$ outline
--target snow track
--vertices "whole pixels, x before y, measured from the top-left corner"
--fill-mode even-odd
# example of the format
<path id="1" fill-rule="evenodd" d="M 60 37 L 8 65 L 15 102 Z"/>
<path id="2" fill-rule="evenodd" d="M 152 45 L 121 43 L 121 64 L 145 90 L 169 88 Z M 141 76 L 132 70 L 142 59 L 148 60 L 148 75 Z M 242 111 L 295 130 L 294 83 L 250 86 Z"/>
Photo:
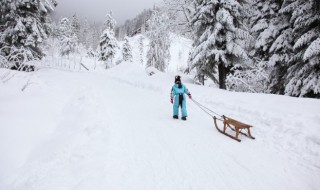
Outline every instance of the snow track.
<path id="1" fill-rule="evenodd" d="M 252 133 L 258 139 L 252 140 L 242 137 L 243 141 L 239 143 L 228 138 L 217 132 L 213 125 L 213 120 L 205 114 L 189 100 L 187 106 L 189 114 L 188 121 L 174 120 L 171 117 L 172 108 L 168 100 L 173 77 L 159 73 L 151 77 L 147 76 L 142 69 L 134 65 L 123 64 L 106 72 L 96 73 L 68 73 L 59 71 L 45 70 L 38 73 L 38 80 L 43 80 L 50 92 L 45 95 L 59 101 L 47 102 L 49 104 L 59 102 L 56 109 L 49 107 L 45 111 L 51 111 L 56 119 L 51 129 L 38 135 L 43 136 L 31 149 L 26 159 L 21 159 L 22 164 L 11 172 L 1 173 L 5 180 L 1 180 L 0 189 L 13 190 L 62 190 L 66 189 L 83 190 L 87 189 L 174 190 L 200 190 L 259 189 L 263 190 L 284 189 L 317 189 L 320 184 L 319 141 L 320 137 L 316 132 L 320 130 L 314 126 L 319 124 L 319 117 L 314 112 L 319 105 L 318 100 L 302 99 L 269 95 L 234 93 L 187 84 L 194 97 L 205 105 L 231 117 L 239 118 L 254 125 Z M 26 93 L 40 90 L 35 86 L 26 89 Z M 308 109 L 307 113 L 297 110 L 290 110 L 296 107 L 300 109 Z M 38 111 L 39 115 L 46 107 L 44 104 Z M 4 126 L 4 133 L 10 128 L 9 124 Z M 13 90 L 4 88 L 7 95 Z M 21 120 L 37 119 L 33 117 Z M 5 155 L 5 151 L 1 149 L 1 154 Z M 12 146 L 19 151 L 19 147 Z"/>

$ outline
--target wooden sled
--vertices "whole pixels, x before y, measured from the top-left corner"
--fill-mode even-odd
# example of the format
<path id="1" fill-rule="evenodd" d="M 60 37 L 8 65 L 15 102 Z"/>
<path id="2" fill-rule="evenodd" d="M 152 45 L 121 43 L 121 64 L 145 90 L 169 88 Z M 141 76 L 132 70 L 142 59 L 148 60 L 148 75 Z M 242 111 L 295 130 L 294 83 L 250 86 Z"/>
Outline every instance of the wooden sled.
<path id="1" fill-rule="evenodd" d="M 251 137 L 250 129 L 252 126 L 238 121 L 230 118 L 223 115 L 222 118 L 223 119 L 219 119 L 214 116 L 214 122 L 216 127 L 219 132 L 239 142 L 241 142 L 242 141 L 238 138 L 239 134 L 241 134 L 249 138 L 254 139 L 256 138 L 252 136 Z M 236 132 L 236 135 L 234 136 L 231 135 L 226 132 L 227 127 Z M 220 129 L 217 124 L 217 120 L 219 120 L 223 122 L 223 130 Z M 242 131 L 243 129 L 247 131 L 247 133 L 243 133 Z"/>

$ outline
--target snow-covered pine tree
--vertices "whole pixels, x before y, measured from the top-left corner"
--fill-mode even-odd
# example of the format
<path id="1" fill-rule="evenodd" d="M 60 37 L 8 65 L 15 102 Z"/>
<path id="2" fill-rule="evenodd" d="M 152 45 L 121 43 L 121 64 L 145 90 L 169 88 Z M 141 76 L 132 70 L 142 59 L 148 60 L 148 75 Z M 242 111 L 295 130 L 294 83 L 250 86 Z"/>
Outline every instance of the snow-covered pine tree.
<path id="1" fill-rule="evenodd" d="M 91 47 L 95 47 L 99 48 L 100 39 L 101 35 L 101 31 L 103 31 L 101 25 L 96 23 L 94 23 L 91 25 L 90 26 L 88 34 L 88 41 L 87 39 L 90 48 L 91 45 Z"/>
<path id="2" fill-rule="evenodd" d="M 215 74 L 218 66 L 219 78 L 219 87 L 222 89 L 226 89 L 226 85 L 225 81 L 230 67 L 248 57 L 242 40 L 246 40 L 250 39 L 249 33 L 242 28 L 245 26 L 244 19 L 247 15 L 246 8 L 243 4 L 245 0 L 196 0 L 196 9 L 191 21 L 195 32 L 195 39 L 190 57 L 190 69 L 196 68 L 197 72 L 196 79 L 201 80 L 204 76 L 210 78 L 215 81 L 217 81 Z"/>
<path id="3" fill-rule="evenodd" d="M 104 30 L 100 38 L 99 48 L 100 50 L 99 60 L 104 61 L 106 65 L 106 69 L 110 68 L 112 66 L 114 57 L 116 53 L 116 49 L 120 48 L 119 47 L 118 43 L 114 35 L 114 30 L 116 25 L 116 21 L 114 20 L 112 16 L 112 12 L 110 10 L 110 14 L 107 14 L 106 19 L 107 19 L 104 24 Z"/>
<path id="4" fill-rule="evenodd" d="M 191 20 L 192 14 L 195 10 L 195 5 L 194 0 L 164 0 L 165 8 L 168 13 L 169 18 L 170 22 L 169 24 L 170 30 L 174 32 L 187 37 L 191 37 L 193 33 L 192 32 L 192 25 Z"/>
<path id="5" fill-rule="evenodd" d="M 268 60 L 270 56 L 269 54 L 269 50 L 276 38 L 278 37 L 282 30 L 288 27 L 289 22 L 283 18 L 279 19 L 280 14 L 279 13 L 283 0 L 252 0 L 252 6 L 254 10 L 256 10 L 254 15 L 250 19 L 250 23 L 251 33 L 253 37 L 254 35 L 255 40 L 253 52 L 254 56 L 264 61 Z M 283 22 L 279 22 L 279 20 L 284 20 Z"/>
<path id="6" fill-rule="evenodd" d="M 132 48 L 129 42 L 129 40 L 127 36 L 125 36 L 124 40 L 123 49 L 122 47 L 122 52 L 123 60 L 126 61 L 132 62 Z"/>
<path id="7" fill-rule="evenodd" d="M 87 48 L 91 47 L 90 46 L 90 39 L 89 35 L 90 29 L 90 25 L 87 19 L 88 18 L 85 18 L 82 25 L 80 32 L 80 42 Z"/>
<path id="8" fill-rule="evenodd" d="M 130 20 L 125 21 L 125 23 L 121 26 L 119 26 L 117 37 L 118 35 L 119 39 L 123 39 L 125 35 L 130 36 L 140 33 L 143 33 L 148 30 L 148 27 L 146 26 L 147 22 L 151 16 L 152 14 L 152 10 L 150 9 L 146 9 L 144 10 L 134 18 Z"/>
<path id="9" fill-rule="evenodd" d="M 110 13 L 106 15 L 106 19 L 103 26 L 103 30 L 108 29 L 109 31 L 113 31 L 114 32 L 116 27 L 116 23 L 117 24 L 114 18 L 113 17 L 113 13 L 111 10 Z"/>
<path id="10" fill-rule="evenodd" d="M 144 53 L 144 45 L 143 40 L 144 42 L 144 37 L 141 35 L 139 38 L 139 50 L 140 62 L 142 66 L 144 63 L 144 58 L 143 60 L 144 55 L 143 57 Z"/>
<path id="11" fill-rule="evenodd" d="M 100 51 L 100 53 L 99 60 L 104 61 L 106 65 L 106 69 L 110 68 L 112 66 L 114 57 L 116 53 L 116 49 L 119 48 L 118 43 L 115 37 L 113 32 L 108 30 L 106 28 L 101 36 L 101 40 L 99 45 Z"/>
<path id="12" fill-rule="evenodd" d="M 269 77 L 267 77 L 267 85 L 265 91 L 278 94 L 284 94 L 284 89 L 285 75 L 290 57 L 292 56 L 292 41 L 291 32 L 292 30 L 289 21 L 289 14 L 282 14 L 279 12 L 281 7 L 283 3 L 283 0 L 268 0 L 264 1 L 260 0 L 256 0 L 251 3 L 255 11 L 256 10 L 255 14 L 251 17 L 250 21 L 251 33 L 255 38 L 254 48 L 251 54 L 256 58 L 257 62 L 254 67 L 262 65 L 264 69 L 265 75 Z"/>
<path id="13" fill-rule="evenodd" d="M 44 21 L 44 25 L 45 31 L 46 31 L 48 35 L 52 36 L 54 31 L 54 22 L 52 20 L 51 14 L 53 13 L 55 8 L 58 4 L 56 0 L 40 0 L 41 3 L 42 1 L 42 5 L 43 5 L 41 9 L 43 10 L 42 19 Z"/>
<path id="14" fill-rule="evenodd" d="M 150 40 L 149 49 L 147 53 L 147 63 L 146 67 L 154 67 L 160 71 L 164 72 L 166 70 L 168 63 L 170 59 L 170 53 L 169 49 L 170 45 L 169 34 L 167 28 L 168 28 L 167 21 L 167 17 L 165 13 L 161 13 L 155 8 L 151 17 L 149 21 L 149 25 L 150 29 L 148 33 L 148 36 Z"/>
<path id="15" fill-rule="evenodd" d="M 59 32 L 60 50 L 60 54 L 64 56 L 64 55 L 68 55 L 73 52 L 75 52 L 78 44 L 78 39 L 75 33 L 73 33 L 73 32 L 70 20 L 67 18 L 63 18 L 60 20 L 59 27 Z"/>
<path id="16" fill-rule="evenodd" d="M 81 25 L 79 20 L 76 14 L 74 14 L 71 19 L 71 24 L 72 32 L 76 35 L 79 40 L 80 38 Z"/>
<path id="17" fill-rule="evenodd" d="M 6 0 L 2 0 L 0 3 L 0 29 L 1 33 L 0 40 L 0 55 L 6 58 L 7 62 L 13 64 L 10 66 L 13 69 L 21 69 L 22 63 L 32 60 L 37 59 L 41 59 L 44 55 L 39 45 L 46 39 L 49 32 L 46 22 L 48 21 L 48 16 L 54 9 L 57 4 L 55 0 L 37 0 L 39 1 L 31 0 L 18 1 Z"/>
<path id="18" fill-rule="evenodd" d="M 93 58 L 97 56 L 97 52 L 90 46 L 88 49 L 87 54 L 88 57 Z"/>
<path id="19" fill-rule="evenodd" d="M 287 71 L 285 87 L 285 94 L 290 96 L 311 97 L 316 97 L 320 98 L 320 4 L 319 0 L 311 0 L 307 1 L 303 0 L 284 0 L 284 4 L 282 6 L 281 12 L 285 14 L 288 13 L 291 15 L 290 22 L 293 27 L 292 34 L 289 36 L 293 36 L 294 40 L 294 45 L 293 47 L 295 56 L 292 57 L 289 62 L 289 68 Z"/>

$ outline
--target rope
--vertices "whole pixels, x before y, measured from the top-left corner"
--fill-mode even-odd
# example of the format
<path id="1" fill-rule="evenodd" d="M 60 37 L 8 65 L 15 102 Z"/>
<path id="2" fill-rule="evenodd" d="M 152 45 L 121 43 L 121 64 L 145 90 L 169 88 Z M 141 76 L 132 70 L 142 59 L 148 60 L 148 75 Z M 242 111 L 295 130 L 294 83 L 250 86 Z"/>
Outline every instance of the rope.
<path id="1" fill-rule="evenodd" d="M 214 114 L 220 117 L 221 118 L 223 118 L 222 115 L 221 115 L 206 107 L 201 104 L 195 100 L 193 99 L 191 99 L 198 107 L 206 113 L 213 118 L 214 118 L 214 117 L 213 113 Z M 228 124 L 227 123 L 227 127 L 234 131 L 236 130 L 234 129 Z M 216 118 L 216 119 L 224 122 L 224 120 L 222 119 Z"/>
<path id="2" fill-rule="evenodd" d="M 214 117 L 214 115 L 216 115 L 222 118 L 222 116 L 221 115 L 206 107 L 195 100 L 193 99 L 191 99 L 199 108 L 212 117 Z"/>

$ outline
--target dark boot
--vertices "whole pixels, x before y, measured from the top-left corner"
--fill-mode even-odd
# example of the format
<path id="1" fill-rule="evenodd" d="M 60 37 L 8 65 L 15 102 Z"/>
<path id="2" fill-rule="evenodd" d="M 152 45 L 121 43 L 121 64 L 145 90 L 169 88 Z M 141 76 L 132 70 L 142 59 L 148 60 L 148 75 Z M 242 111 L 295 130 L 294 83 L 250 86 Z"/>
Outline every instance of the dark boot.
<path id="1" fill-rule="evenodd" d="M 176 115 L 173 116 L 174 119 L 178 119 L 178 116 Z"/>
<path id="2" fill-rule="evenodd" d="M 184 116 L 180 119 L 184 120 L 187 120 L 185 116 Z"/>

